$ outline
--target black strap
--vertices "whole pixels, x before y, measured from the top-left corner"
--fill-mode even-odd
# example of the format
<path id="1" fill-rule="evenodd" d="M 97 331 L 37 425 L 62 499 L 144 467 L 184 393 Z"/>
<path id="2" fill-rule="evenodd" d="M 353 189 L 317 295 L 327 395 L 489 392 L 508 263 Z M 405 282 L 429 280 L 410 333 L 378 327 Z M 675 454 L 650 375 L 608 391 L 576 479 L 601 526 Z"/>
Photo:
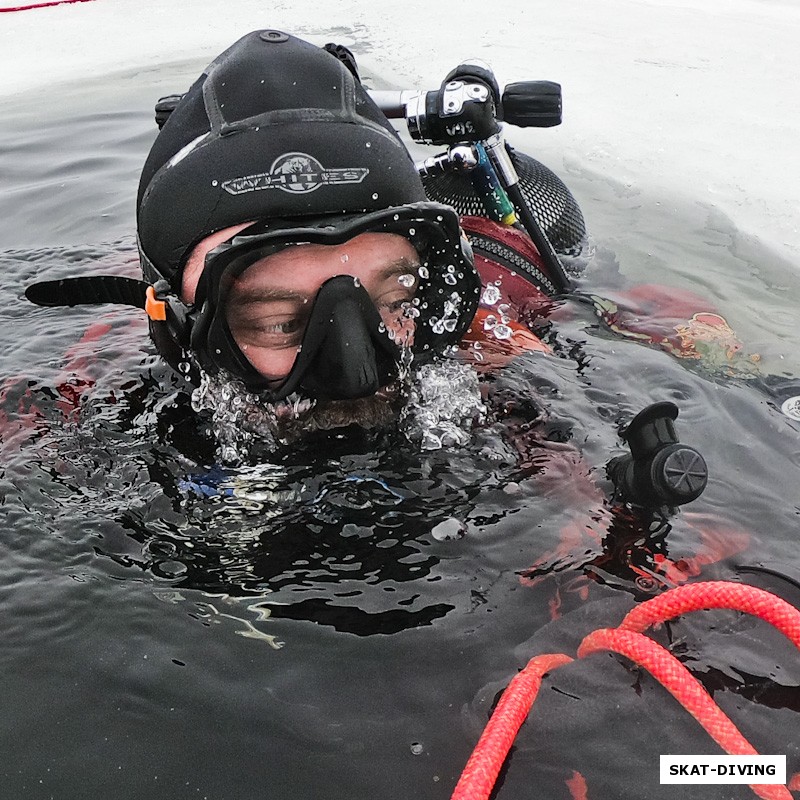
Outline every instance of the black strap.
<path id="1" fill-rule="evenodd" d="M 112 276 L 88 276 L 41 282 L 28 286 L 24 294 L 30 302 L 41 306 L 54 307 L 109 303 L 125 305 L 145 309 L 146 291 L 149 284 L 143 281 L 131 278 Z"/>

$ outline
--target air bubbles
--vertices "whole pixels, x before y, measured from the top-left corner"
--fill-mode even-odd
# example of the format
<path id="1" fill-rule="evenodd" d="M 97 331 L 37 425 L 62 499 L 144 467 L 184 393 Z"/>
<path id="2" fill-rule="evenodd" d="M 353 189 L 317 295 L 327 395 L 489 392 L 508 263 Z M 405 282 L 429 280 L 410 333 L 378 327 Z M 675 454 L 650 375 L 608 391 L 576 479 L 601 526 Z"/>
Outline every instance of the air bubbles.
<path id="1" fill-rule="evenodd" d="M 365 147 L 367 148 L 371 148 L 371 143 L 372 142 L 368 141 L 365 143 Z"/>
<path id="2" fill-rule="evenodd" d="M 408 230 L 409 235 L 414 236 L 416 232 L 415 228 L 409 228 L 409 232 Z"/>
<path id="3" fill-rule="evenodd" d="M 361 286 L 361 282 L 359 278 L 358 277 L 354 277 L 353 279 L 353 283 L 356 288 L 362 287 Z"/>
<path id="4" fill-rule="evenodd" d="M 219 184 L 218 180 L 215 179 L 211 181 L 211 185 L 216 188 Z"/>
<path id="5" fill-rule="evenodd" d="M 493 332 L 495 338 L 501 340 L 506 340 L 511 338 L 513 332 L 510 327 L 505 324 L 499 324 L 494 327 Z"/>
<path id="6" fill-rule="evenodd" d="M 424 279 L 428 279 L 429 277 L 429 270 L 424 266 L 420 266 L 418 269 L 418 274 L 420 278 Z"/>
<path id="7" fill-rule="evenodd" d="M 347 263 L 349 260 L 349 255 L 345 253 L 341 255 L 340 259 L 342 263 Z"/>
<path id="8" fill-rule="evenodd" d="M 491 331 L 497 326 L 498 322 L 496 316 L 490 314 L 486 316 L 483 322 L 483 327 L 485 331 Z"/>
<path id="9" fill-rule="evenodd" d="M 379 194 L 376 192 L 372 194 L 372 200 L 378 200 Z"/>
<path id="10" fill-rule="evenodd" d="M 449 273 L 444 276 L 444 280 L 446 284 L 451 285 L 457 285 L 457 278 L 452 274 Z"/>

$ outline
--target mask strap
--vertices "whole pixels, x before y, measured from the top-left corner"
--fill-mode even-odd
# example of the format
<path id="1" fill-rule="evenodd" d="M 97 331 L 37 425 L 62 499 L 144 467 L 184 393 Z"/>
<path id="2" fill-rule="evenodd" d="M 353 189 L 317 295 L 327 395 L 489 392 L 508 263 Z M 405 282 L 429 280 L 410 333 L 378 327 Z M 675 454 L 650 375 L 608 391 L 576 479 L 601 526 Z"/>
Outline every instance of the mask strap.
<path id="1" fill-rule="evenodd" d="M 39 282 L 26 287 L 25 294 L 27 299 L 38 306 L 57 307 L 108 303 L 131 306 L 142 309 L 146 309 L 148 283 L 132 278 L 113 276 L 87 276 L 50 281 Z"/>

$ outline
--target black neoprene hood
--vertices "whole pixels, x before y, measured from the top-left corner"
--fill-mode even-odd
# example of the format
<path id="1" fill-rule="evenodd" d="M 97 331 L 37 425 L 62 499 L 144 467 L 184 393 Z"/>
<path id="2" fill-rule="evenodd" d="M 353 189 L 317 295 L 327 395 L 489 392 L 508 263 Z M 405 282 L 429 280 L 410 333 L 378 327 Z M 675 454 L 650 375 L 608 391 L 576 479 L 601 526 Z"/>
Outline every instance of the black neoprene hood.
<path id="1" fill-rule="evenodd" d="M 182 268 L 193 247 L 211 233 L 238 223 L 280 217 L 289 218 L 370 212 L 427 200 L 410 156 L 389 123 L 351 72 L 330 52 L 291 36 L 274 31 L 256 31 L 242 38 L 212 62 L 175 108 L 155 141 L 142 173 L 138 198 L 138 234 L 146 279 L 167 278 L 175 291 L 179 291 Z"/>

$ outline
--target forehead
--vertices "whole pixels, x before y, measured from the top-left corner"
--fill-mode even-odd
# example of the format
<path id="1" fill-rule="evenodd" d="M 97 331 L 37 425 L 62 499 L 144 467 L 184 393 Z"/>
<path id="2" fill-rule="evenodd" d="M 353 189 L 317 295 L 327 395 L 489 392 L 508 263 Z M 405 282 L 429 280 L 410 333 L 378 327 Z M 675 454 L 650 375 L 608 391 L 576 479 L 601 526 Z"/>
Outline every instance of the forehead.
<path id="1" fill-rule="evenodd" d="M 251 265 L 235 282 L 240 290 L 256 285 L 274 284 L 302 286 L 342 274 L 352 275 L 366 281 L 394 273 L 399 273 L 417 264 L 419 260 L 416 250 L 405 237 L 393 233 L 364 233 L 344 243 L 337 245 L 303 244 L 295 245 L 263 258 Z"/>

